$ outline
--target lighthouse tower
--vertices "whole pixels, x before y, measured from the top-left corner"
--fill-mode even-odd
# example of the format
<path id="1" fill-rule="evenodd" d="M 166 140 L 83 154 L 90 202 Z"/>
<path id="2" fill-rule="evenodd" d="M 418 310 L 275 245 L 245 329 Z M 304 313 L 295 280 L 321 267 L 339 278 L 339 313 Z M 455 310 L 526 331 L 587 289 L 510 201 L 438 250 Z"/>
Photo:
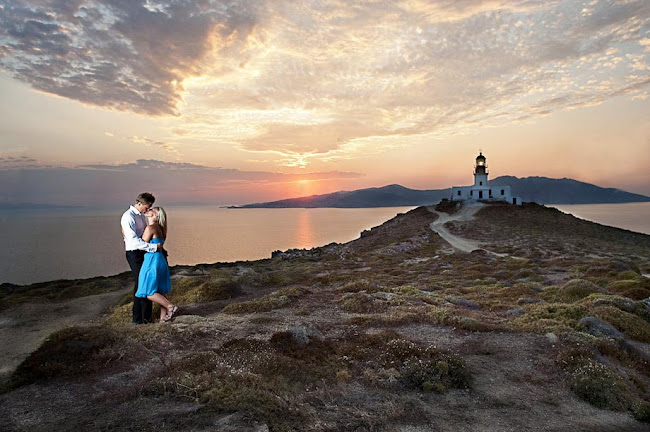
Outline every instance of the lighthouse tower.
<path id="1" fill-rule="evenodd" d="M 510 185 L 491 186 L 488 181 L 488 173 L 485 155 L 480 151 L 476 158 L 474 170 L 474 186 L 456 186 L 452 187 L 451 196 L 451 201 L 505 201 L 517 205 L 521 205 L 521 198 L 512 195 Z"/>
<path id="2" fill-rule="evenodd" d="M 485 187 L 487 190 L 488 182 L 488 174 L 486 160 L 485 156 L 480 152 L 479 156 L 476 157 L 476 162 L 474 172 L 474 186 L 481 189 Z"/>

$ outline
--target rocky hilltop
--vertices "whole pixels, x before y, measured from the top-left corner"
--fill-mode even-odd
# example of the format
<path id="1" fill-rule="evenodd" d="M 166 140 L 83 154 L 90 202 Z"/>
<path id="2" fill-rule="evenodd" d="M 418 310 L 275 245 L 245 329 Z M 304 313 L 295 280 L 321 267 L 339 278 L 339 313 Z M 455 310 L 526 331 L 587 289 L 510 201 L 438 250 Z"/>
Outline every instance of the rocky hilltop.
<path id="1" fill-rule="evenodd" d="M 129 326 L 129 274 L 79 281 L 62 281 L 30 287 L 3 286 L 1 301 L 3 334 L 19 333 L 21 326 L 40 317 L 17 314 L 26 307 L 71 308 L 71 302 L 99 298 L 91 292 L 102 289 L 109 308 L 100 316 L 54 332 L 5 375 L 0 403 L 2 430 L 166 430 L 287 431 L 291 430 L 426 431 L 646 431 L 650 421 L 650 308 L 642 300 L 650 296 L 650 236 L 591 223 L 540 205 L 489 204 L 468 212 L 448 203 L 432 207 L 420 207 L 367 231 L 350 243 L 275 253 L 273 259 L 174 268 L 172 300 L 181 306 L 182 314 L 171 323 Z M 454 244 L 470 245 L 467 253 Z"/>

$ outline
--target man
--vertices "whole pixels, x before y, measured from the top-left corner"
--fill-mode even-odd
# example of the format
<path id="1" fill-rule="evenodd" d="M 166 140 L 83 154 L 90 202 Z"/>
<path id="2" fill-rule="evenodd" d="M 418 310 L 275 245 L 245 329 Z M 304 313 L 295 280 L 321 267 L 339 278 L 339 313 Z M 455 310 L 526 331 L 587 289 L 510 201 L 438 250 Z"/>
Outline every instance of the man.
<path id="1" fill-rule="evenodd" d="M 144 241 L 142 237 L 147 224 L 144 214 L 150 209 L 155 201 L 155 197 L 151 193 L 145 192 L 138 195 L 135 204 L 131 206 L 121 217 L 121 224 L 126 250 L 126 258 L 129 265 L 135 278 L 133 312 L 133 324 L 140 324 L 147 323 L 152 321 L 152 302 L 146 298 L 138 298 L 134 296 L 138 288 L 138 282 L 140 270 L 143 264 L 145 252 L 158 252 L 163 250 L 162 244 L 151 244 Z"/>

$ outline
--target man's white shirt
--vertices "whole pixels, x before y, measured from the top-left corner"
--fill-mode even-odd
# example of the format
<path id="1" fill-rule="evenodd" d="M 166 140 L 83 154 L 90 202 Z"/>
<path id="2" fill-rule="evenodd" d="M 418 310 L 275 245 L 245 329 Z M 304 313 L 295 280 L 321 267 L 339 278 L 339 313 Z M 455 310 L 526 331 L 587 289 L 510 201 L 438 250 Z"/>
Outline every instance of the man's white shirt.
<path id="1" fill-rule="evenodd" d="M 157 251 L 157 245 L 148 243 L 143 240 L 142 236 L 147 225 L 145 216 L 133 206 L 132 206 L 121 216 L 121 225 L 124 236 L 125 247 L 127 251 L 142 250 L 153 253 Z"/>

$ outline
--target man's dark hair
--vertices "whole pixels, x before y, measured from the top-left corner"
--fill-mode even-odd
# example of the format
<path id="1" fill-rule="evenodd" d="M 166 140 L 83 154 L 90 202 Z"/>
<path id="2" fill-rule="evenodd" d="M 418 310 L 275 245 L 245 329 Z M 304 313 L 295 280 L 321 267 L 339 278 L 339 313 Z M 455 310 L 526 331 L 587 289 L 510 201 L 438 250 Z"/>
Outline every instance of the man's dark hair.
<path id="1" fill-rule="evenodd" d="M 155 198 L 151 193 L 147 192 L 142 192 L 144 193 L 139 194 L 135 202 L 139 202 L 143 204 L 147 204 L 151 205 L 155 202 Z"/>

